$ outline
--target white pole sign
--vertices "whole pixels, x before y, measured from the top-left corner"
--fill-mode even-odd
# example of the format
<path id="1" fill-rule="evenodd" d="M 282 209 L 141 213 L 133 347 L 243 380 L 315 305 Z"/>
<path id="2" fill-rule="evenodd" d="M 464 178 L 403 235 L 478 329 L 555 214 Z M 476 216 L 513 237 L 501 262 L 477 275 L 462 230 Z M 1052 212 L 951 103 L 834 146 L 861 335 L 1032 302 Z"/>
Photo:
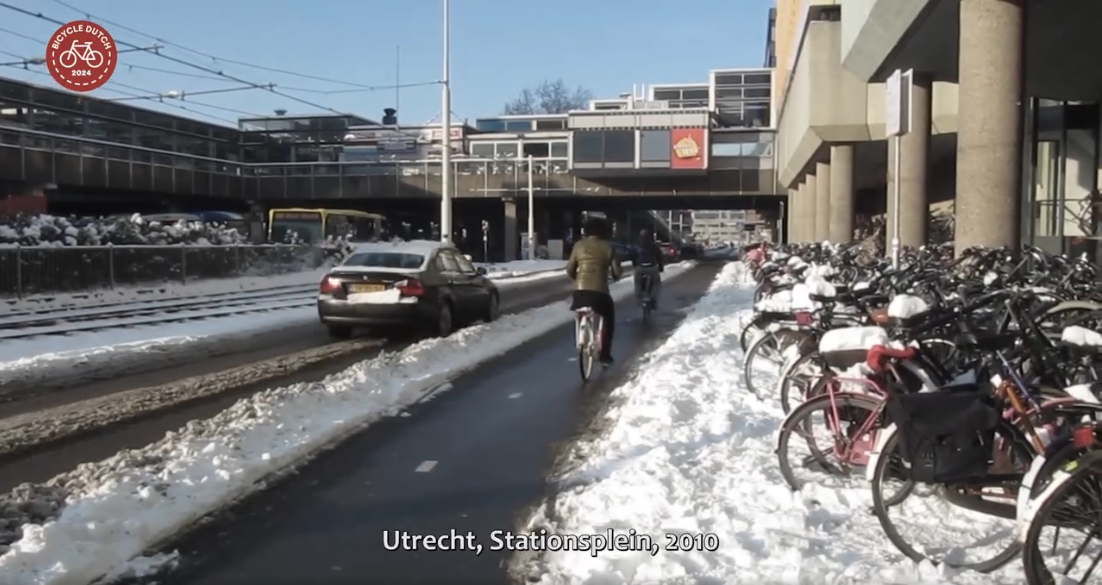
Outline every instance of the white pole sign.
<path id="1" fill-rule="evenodd" d="M 886 95 L 886 134 L 889 140 L 895 140 L 893 167 L 893 213 L 891 219 L 893 227 L 893 235 L 891 243 L 892 266 L 898 270 L 900 264 L 901 242 L 899 236 L 901 224 L 900 206 L 901 200 L 901 163 L 902 137 L 910 132 L 912 114 L 913 70 L 902 71 L 897 69 L 887 80 L 885 91 Z"/>

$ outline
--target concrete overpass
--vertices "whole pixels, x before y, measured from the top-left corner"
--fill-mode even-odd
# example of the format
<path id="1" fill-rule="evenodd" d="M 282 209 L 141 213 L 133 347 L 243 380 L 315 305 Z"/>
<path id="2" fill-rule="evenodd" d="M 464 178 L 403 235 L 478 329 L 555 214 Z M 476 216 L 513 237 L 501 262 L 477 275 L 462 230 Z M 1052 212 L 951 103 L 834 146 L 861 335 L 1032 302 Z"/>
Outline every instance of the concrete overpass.
<path id="1" fill-rule="evenodd" d="M 778 77 L 783 78 L 777 144 L 778 181 L 791 201 L 790 232 L 798 240 L 847 239 L 853 228 L 853 212 L 878 213 L 886 210 L 896 179 L 901 187 L 902 244 L 916 246 L 927 242 L 926 220 L 931 209 L 955 214 L 957 249 L 973 245 L 1015 245 L 1021 241 L 1034 242 L 1054 252 L 1094 252 L 1093 238 L 1098 234 L 1097 194 L 1100 172 L 1099 101 L 1102 96 L 1102 71 L 1093 66 L 1102 55 L 1095 38 L 1102 23 L 1102 3 L 1071 0 L 778 0 L 778 27 L 787 31 L 788 46 L 779 49 Z M 885 138 L 885 80 L 896 68 L 916 71 L 913 132 L 902 139 L 900 177 L 891 176 L 889 142 Z"/>

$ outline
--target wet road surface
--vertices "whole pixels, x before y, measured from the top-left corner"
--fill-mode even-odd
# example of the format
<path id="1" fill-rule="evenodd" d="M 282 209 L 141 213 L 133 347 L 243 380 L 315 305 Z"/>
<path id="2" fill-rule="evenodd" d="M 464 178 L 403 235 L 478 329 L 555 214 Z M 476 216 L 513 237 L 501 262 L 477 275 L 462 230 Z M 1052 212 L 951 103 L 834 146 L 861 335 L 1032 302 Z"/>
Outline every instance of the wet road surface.
<path id="1" fill-rule="evenodd" d="M 561 328 L 516 349 L 483 368 L 455 380 L 450 390 L 398 417 L 382 421 L 300 469 L 295 474 L 205 523 L 166 548 L 184 555 L 176 571 L 144 581 L 164 585 L 297 585 L 307 582 L 358 585 L 377 583 L 389 585 L 436 583 L 490 585 L 509 582 L 503 564 L 509 552 L 490 550 L 492 531 L 509 531 L 545 493 L 547 472 L 554 457 L 577 432 L 588 425 L 609 392 L 632 374 L 639 357 L 659 345 L 705 292 L 721 265 L 700 266 L 663 285 L 662 309 L 645 325 L 633 300 L 617 304 L 616 364 L 585 385 L 580 381 L 571 325 Z M 382 535 L 448 535 L 453 534 L 470 535 L 485 548 L 480 556 L 470 551 L 387 551 Z"/>

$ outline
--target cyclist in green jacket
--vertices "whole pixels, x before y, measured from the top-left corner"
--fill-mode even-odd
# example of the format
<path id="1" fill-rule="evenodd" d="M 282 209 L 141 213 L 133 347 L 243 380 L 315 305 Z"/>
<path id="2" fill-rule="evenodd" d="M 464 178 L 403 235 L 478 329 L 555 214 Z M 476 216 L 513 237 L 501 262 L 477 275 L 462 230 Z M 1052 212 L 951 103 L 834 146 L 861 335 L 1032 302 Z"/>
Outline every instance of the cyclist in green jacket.
<path id="1" fill-rule="evenodd" d="M 584 307 L 589 307 L 603 319 L 600 362 L 607 366 L 613 362 L 612 352 L 615 324 L 615 305 L 609 291 L 609 280 L 619 280 L 622 276 L 622 267 L 613 247 L 608 240 L 609 234 L 608 224 L 603 218 L 590 216 L 584 226 L 585 237 L 574 244 L 566 268 L 567 275 L 575 281 L 571 309 L 575 310 Z"/>

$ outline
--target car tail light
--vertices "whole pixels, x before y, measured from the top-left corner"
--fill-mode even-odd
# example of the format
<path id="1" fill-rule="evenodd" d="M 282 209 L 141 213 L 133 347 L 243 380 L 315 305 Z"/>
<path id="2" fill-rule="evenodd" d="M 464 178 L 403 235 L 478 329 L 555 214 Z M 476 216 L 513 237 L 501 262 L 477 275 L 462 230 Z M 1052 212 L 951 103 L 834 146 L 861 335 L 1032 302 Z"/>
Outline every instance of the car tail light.
<path id="1" fill-rule="evenodd" d="M 340 290 L 341 284 L 339 280 L 326 276 L 321 282 L 319 286 L 319 293 L 324 294 L 332 294 Z"/>
<path id="2" fill-rule="evenodd" d="M 413 297 L 417 297 L 421 296 L 425 293 L 425 289 L 420 281 L 412 278 L 404 280 L 395 283 L 394 286 L 399 291 L 402 296 Z"/>

